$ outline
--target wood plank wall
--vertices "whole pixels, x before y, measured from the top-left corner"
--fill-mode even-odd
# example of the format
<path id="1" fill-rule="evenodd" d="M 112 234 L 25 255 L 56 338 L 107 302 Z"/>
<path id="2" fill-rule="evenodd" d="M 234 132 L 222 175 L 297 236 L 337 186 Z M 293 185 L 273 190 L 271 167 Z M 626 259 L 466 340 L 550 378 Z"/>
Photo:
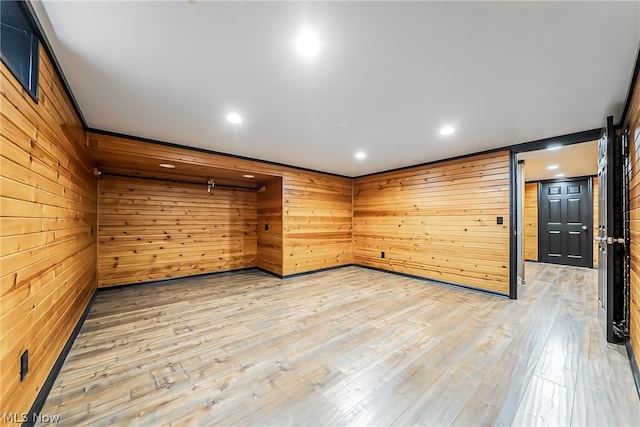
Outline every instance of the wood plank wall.
<path id="1" fill-rule="evenodd" d="M 284 263 L 283 274 L 287 275 L 350 264 L 353 262 L 352 221 L 352 179 L 309 172 L 285 171 L 283 179 L 284 205 L 283 228 Z"/>
<path id="2" fill-rule="evenodd" d="M 184 167 L 192 166 L 217 168 L 266 175 L 282 179 L 283 204 L 282 223 L 282 248 L 283 254 L 282 275 L 287 275 L 312 271 L 318 269 L 352 264 L 352 179 L 239 158 L 225 156 L 136 140 L 128 138 L 89 132 L 88 137 L 89 150 L 96 157 L 112 158 L 138 156 L 143 153 L 149 163 L 168 162 Z"/>
<path id="3" fill-rule="evenodd" d="M 531 261 L 538 261 L 538 180 L 531 182 L 527 182 L 525 186 L 524 229 L 525 259 Z M 593 232 L 596 232 L 598 225 L 598 177 L 593 177 Z M 594 242 L 593 247 L 593 266 L 598 267 L 598 246 Z"/>
<path id="4" fill-rule="evenodd" d="M 257 195 L 256 191 L 215 188 L 209 193 L 206 185 L 201 185 L 144 179 L 102 176 L 99 181 L 99 199 L 98 274 L 100 287 L 220 271 L 233 270 L 257 266 Z"/>
<path id="5" fill-rule="evenodd" d="M 631 278 L 630 283 L 630 341 L 638 364 L 640 364 L 640 129 L 640 83 L 636 80 L 628 115 L 625 121 L 625 127 L 629 129 L 630 137 L 629 141 L 631 166 L 630 193 L 630 273 Z"/>
<path id="6" fill-rule="evenodd" d="M 354 263 L 459 284 L 508 294 L 509 289 L 509 187 L 510 179 L 509 152 L 502 152 L 488 154 L 354 179 Z M 503 217 L 504 225 L 497 225 L 497 216 Z M 381 258 L 381 251 L 385 251 L 385 259 Z"/>
<path id="7" fill-rule="evenodd" d="M 533 182 L 528 182 L 525 184 L 524 207 L 524 224 L 523 231 L 525 248 L 524 253 L 525 260 L 536 261 L 538 260 L 538 181 Z"/>
<path id="8" fill-rule="evenodd" d="M 40 48 L 39 103 L 34 102 L 4 65 L 0 65 L 1 116 L 0 229 L 1 241 L 0 264 L 0 333 L 1 349 L 0 382 L 0 414 L 15 413 L 19 417 L 31 407 L 46 378 L 86 307 L 96 287 L 96 183 L 89 167 L 90 162 L 84 147 L 85 131 L 45 51 Z M 20 355 L 28 349 L 30 370 L 24 380 L 20 382 Z"/>
<path id="9" fill-rule="evenodd" d="M 258 267 L 279 275 L 283 274 L 283 254 L 282 250 L 283 236 L 283 203 L 282 182 L 282 178 L 276 178 L 265 183 L 265 191 L 258 193 L 257 220 L 257 259 Z"/>

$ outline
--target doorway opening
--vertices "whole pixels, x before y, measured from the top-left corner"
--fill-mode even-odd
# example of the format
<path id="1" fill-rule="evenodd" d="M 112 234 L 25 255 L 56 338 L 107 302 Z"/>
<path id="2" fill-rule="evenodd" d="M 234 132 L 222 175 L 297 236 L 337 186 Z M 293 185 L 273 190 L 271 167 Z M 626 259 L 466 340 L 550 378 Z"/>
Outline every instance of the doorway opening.
<path id="1" fill-rule="evenodd" d="M 598 266 L 598 247 L 594 242 L 594 232 L 598 226 L 598 140 L 564 146 L 556 146 L 517 154 L 518 168 L 517 202 L 518 226 L 516 230 L 518 250 L 518 283 L 522 285 L 526 284 L 526 261 L 559 264 L 592 268 Z"/>

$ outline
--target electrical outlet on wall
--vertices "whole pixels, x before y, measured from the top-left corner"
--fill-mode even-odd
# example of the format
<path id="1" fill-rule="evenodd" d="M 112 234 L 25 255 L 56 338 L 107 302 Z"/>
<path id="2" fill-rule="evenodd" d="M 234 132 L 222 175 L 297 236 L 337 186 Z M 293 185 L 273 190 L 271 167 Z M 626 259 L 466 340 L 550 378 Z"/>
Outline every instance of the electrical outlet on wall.
<path id="1" fill-rule="evenodd" d="M 20 360 L 20 378 L 21 382 L 24 379 L 28 372 L 28 349 L 22 353 Z"/>
<path id="2" fill-rule="evenodd" d="M 381 258 L 385 258 L 385 253 L 383 250 L 381 253 Z"/>

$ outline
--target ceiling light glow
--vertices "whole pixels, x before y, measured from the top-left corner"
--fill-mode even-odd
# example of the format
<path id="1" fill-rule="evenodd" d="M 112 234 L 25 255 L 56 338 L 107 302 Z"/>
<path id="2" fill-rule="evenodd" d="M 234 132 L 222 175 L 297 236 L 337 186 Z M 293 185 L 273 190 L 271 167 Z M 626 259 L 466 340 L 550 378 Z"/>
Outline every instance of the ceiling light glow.
<path id="1" fill-rule="evenodd" d="M 243 119 L 242 118 L 239 114 L 235 113 L 230 113 L 226 118 L 229 122 L 234 124 L 238 124 L 242 123 Z"/>
<path id="2" fill-rule="evenodd" d="M 299 37 L 296 43 L 296 46 L 299 53 L 304 56 L 309 57 L 315 56 L 319 52 L 320 46 L 318 38 L 312 33 L 308 31 L 304 31 Z"/>
<path id="3" fill-rule="evenodd" d="M 548 150 L 552 151 L 561 149 L 563 147 L 560 145 L 554 145 L 547 147 L 547 151 Z"/>
<path id="4" fill-rule="evenodd" d="M 256 177 L 253 175 L 249 174 L 245 174 L 241 176 L 243 176 L 243 178 L 251 179 L 253 179 Z"/>
<path id="5" fill-rule="evenodd" d="M 449 135 L 454 133 L 455 131 L 455 129 L 451 126 L 445 126 L 440 130 L 440 134 L 443 135 Z"/>
<path id="6" fill-rule="evenodd" d="M 174 169 L 176 166 L 172 164 L 166 163 L 160 163 L 159 166 L 163 168 Z"/>
<path id="7" fill-rule="evenodd" d="M 559 166 L 554 164 L 552 165 L 550 165 L 546 168 L 549 170 L 555 170 L 559 168 Z"/>
<path id="8" fill-rule="evenodd" d="M 366 158 L 366 153 L 362 151 L 359 151 L 355 153 L 355 158 L 358 159 L 362 159 Z"/>

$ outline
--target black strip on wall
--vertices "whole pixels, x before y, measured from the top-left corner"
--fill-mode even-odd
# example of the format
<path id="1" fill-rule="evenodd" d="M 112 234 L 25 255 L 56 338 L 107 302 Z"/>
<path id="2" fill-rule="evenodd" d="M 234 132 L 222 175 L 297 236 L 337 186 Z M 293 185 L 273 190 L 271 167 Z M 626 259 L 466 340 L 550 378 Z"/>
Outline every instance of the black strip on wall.
<path id="1" fill-rule="evenodd" d="M 34 426 L 50 392 L 67 357 L 92 307 L 95 300 L 96 292 L 94 292 L 73 330 L 61 352 L 50 371 L 45 381 L 27 415 L 27 420 L 22 423 L 22 427 L 26 426 L 29 427 Z"/>
<path id="2" fill-rule="evenodd" d="M 509 214 L 510 224 L 509 228 L 510 232 L 509 243 L 510 250 L 509 257 L 509 299 L 517 299 L 517 291 L 518 287 L 517 278 L 517 267 L 518 261 L 517 252 L 517 211 L 516 213 L 518 187 L 516 170 L 518 164 L 516 151 L 510 150 L 510 170 L 509 193 Z"/>

